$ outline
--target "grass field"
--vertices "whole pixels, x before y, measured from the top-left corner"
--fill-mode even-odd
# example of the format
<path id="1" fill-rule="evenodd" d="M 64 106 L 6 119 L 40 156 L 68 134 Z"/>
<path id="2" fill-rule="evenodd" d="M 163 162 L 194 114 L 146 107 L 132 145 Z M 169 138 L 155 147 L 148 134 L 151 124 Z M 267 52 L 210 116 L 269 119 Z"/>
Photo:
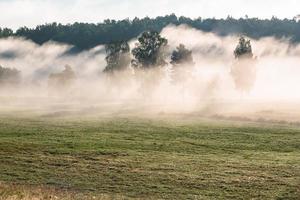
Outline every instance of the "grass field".
<path id="1" fill-rule="evenodd" d="M 2 111 L 0 117 L 0 199 L 126 199 L 130 198 L 151 199 L 300 199 L 300 128 L 295 125 L 214 120 L 205 118 L 184 116 L 170 117 L 162 115 L 158 117 L 117 116 L 90 116 L 84 115 L 70 116 L 61 114 L 47 115 L 41 113 L 23 114 L 27 112 L 6 112 Z"/>

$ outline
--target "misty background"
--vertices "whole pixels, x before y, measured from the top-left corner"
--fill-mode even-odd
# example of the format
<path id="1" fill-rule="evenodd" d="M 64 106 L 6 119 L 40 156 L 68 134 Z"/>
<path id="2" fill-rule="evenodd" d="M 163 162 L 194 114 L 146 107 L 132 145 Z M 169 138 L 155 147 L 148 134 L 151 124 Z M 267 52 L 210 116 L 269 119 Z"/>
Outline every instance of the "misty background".
<path id="1" fill-rule="evenodd" d="M 105 47 L 101 45 L 74 53 L 69 53 L 74 46 L 66 44 L 50 41 L 40 45 L 24 38 L 16 37 L 11 37 L 0 39 L 0 65 L 10 68 L 14 68 L 21 71 L 22 81 L 16 86 L 1 87 L 2 106 L 13 105 L 19 105 L 24 108 L 28 106 L 47 106 L 58 103 L 65 105 L 76 105 L 76 107 L 85 107 L 101 105 L 113 105 L 114 109 L 122 109 L 140 106 L 149 111 L 169 113 L 185 113 L 198 112 L 210 115 L 240 115 L 250 112 L 256 115 L 261 112 L 273 115 L 275 111 L 280 112 L 283 117 L 282 110 L 294 108 L 300 98 L 297 88 L 300 83 L 299 77 L 300 73 L 299 64 L 300 46 L 285 39 L 277 39 L 273 37 L 267 37 L 259 39 L 251 39 L 252 49 L 256 61 L 245 61 L 236 75 L 232 73 L 236 61 L 233 52 L 239 42 L 239 35 L 223 36 L 213 33 L 207 33 L 185 25 L 169 25 L 161 31 L 160 35 L 168 40 L 167 61 L 170 61 L 171 53 L 179 44 L 183 44 L 192 51 L 194 65 L 185 65 L 182 72 L 183 76 L 179 84 L 175 84 L 170 80 L 172 75 L 172 65 L 168 64 L 162 68 L 154 68 L 141 73 L 129 66 L 125 72 L 116 73 L 112 78 L 103 72 L 106 66 L 105 57 Z M 76 75 L 76 79 L 71 87 L 53 92 L 49 86 L 49 76 L 60 73 L 64 70 L 66 65 L 70 66 Z M 243 92 L 237 88 L 237 84 L 244 84 L 235 81 L 237 76 L 249 80 L 248 64 L 254 71 L 254 76 L 250 78 L 250 88 Z M 137 42 L 137 38 L 132 38 L 128 43 L 132 49 Z M 294 109 L 295 114 L 299 112 Z"/>
<path id="2" fill-rule="evenodd" d="M 141 107 L 145 110 L 160 113 L 197 113 L 218 116 L 244 115 L 257 117 L 286 118 L 298 118 L 298 102 L 300 98 L 297 88 L 300 82 L 299 57 L 300 28 L 297 7 L 299 3 L 293 0 L 285 1 L 254 1 L 230 0 L 222 2 L 212 1 L 165 1 L 144 2 L 137 0 L 119 2 L 102 0 L 96 1 L 66 0 L 62 1 L 18 0 L 0 0 L 0 9 L 4 17 L 0 19 L 0 63 L 2 76 L 0 82 L 0 104 L 3 108 L 17 105 L 24 108 L 39 106 L 43 108 L 54 105 L 73 105 L 77 108 L 104 105 L 118 109 Z M 166 65 L 143 70 L 134 67 L 130 60 L 134 60 L 133 50 L 136 46 L 141 35 L 148 31 L 158 32 L 167 42 L 167 48 L 159 51 Z M 126 70 L 106 74 L 108 50 L 106 46 L 121 41 L 129 43 L 128 60 L 120 65 Z M 177 69 L 172 61 L 173 53 L 182 44 L 191 54 L 191 62 Z M 241 60 L 237 59 L 234 52 L 239 42 L 242 35 L 251 42 L 251 59 Z M 17 81 L 8 79 L 10 74 L 14 74 Z M 19 12 L 10 12 L 11 9 Z"/>

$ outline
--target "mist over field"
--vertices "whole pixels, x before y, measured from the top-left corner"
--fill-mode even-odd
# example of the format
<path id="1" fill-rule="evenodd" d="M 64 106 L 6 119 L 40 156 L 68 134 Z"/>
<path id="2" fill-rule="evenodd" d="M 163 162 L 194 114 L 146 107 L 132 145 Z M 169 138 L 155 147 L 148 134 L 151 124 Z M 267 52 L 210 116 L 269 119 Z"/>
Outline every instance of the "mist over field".
<path id="1" fill-rule="evenodd" d="M 83 199 L 115 200 L 122 199 L 209 199 L 257 199 L 298 200 L 300 196 L 300 82 L 300 0 L 251 0 L 166 0 L 152 1 L 130 0 L 0 0 L 0 200 L 64 200 Z"/>
<path id="2" fill-rule="evenodd" d="M 291 44 L 288 39 L 276 39 L 272 37 L 268 37 L 257 40 L 250 38 L 254 56 L 254 60 L 248 60 L 238 63 L 234 56 L 233 52 L 238 42 L 240 34 L 222 37 L 213 33 L 206 33 L 184 25 L 176 26 L 170 25 L 161 30 L 161 35 L 168 40 L 168 47 L 165 52 L 169 61 L 172 52 L 179 44 L 183 44 L 193 52 L 194 65 L 186 65 L 180 69 L 180 81 L 173 83 L 172 76 L 173 69 L 170 63 L 165 67 L 158 67 L 145 70 L 137 69 L 127 66 L 126 70 L 117 72 L 112 75 L 102 73 L 106 66 L 105 59 L 105 49 L 102 45 L 80 52 L 73 52 L 73 46 L 54 42 L 48 42 L 42 45 L 38 45 L 31 41 L 23 38 L 12 37 L 0 40 L 0 65 L 11 68 L 15 68 L 21 71 L 21 82 L 13 86 L 2 85 L 0 105 L 4 108 L 8 106 L 18 106 L 22 108 L 45 107 L 58 104 L 73 106 L 77 108 L 86 108 L 101 105 L 107 105 L 115 110 L 129 109 L 142 107 L 146 114 L 152 111 L 156 113 L 198 113 L 202 115 L 217 116 L 228 116 L 257 118 L 294 120 L 299 114 L 297 108 L 300 94 L 297 90 L 300 81 L 299 77 L 300 73 L 300 46 L 296 44 Z M 75 81 L 67 88 L 57 87 L 52 89 L 49 85 L 49 75 L 61 73 L 68 64 L 75 73 Z M 132 49 L 138 39 L 134 38 L 128 43 Z"/>

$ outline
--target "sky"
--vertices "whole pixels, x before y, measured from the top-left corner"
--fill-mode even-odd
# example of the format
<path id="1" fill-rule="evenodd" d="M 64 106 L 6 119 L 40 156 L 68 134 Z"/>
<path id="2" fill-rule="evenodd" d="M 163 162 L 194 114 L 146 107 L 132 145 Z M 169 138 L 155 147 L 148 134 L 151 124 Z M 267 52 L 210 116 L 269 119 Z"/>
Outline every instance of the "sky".
<path id="1" fill-rule="evenodd" d="M 0 0 L 0 27 L 8 27 L 14 30 L 22 26 L 33 27 L 40 24 L 55 22 L 65 23 L 82 22 L 97 23 L 109 18 L 112 19 L 120 19 L 149 16 L 154 17 L 174 13 L 178 16 L 184 16 L 194 18 L 200 17 L 205 18 L 215 17 L 216 18 L 225 18 L 229 15 L 236 18 L 243 17 L 247 14 L 249 17 L 268 18 L 274 16 L 281 18 L 292 18 L 300 13 L 300 0 Z"/>

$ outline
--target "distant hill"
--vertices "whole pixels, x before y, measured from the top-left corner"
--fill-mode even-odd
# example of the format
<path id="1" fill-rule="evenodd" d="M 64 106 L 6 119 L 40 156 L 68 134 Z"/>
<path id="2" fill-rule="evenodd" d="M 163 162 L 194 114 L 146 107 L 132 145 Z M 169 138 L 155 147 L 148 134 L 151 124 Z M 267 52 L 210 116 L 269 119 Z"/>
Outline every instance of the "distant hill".
<path id="1" fill-rule="evenodd" d="M 151 18 L 146 17 L 141 19 L 137 18 L 130 20 L 128 19 L 115 21 L 109 19 L 97 24 L 85 23 L 78 23 L 63 25 L 59 23 L 55 23 L 40 25 L 32 29 L 25 27 L 21 27 L 16 32 L 6 28 L 0 29 L 0 38 L 12 36 L 21 36 L 30 39 L 39 44 L 42 44 L 50 40 L 61 42 L 73 45 L 80 50 L 88 49 L 96 46 L 100 44 L 106 44 L 115 41 L 125 41 L 138 36 L 138 35 L 144 31 L 149 30 L 161 31 L 166 26 L 170 24 L 180 25 L 181 24 L 186 24 L 197 29 L 207 32 L 213 32 L 223 36 L 234 34 L 242 34 L 254 38 L 259 38 L 269 36 L 273 36 L 277 38 L 289 38 L 294 43 L 300 42 L 300 23 L 297 18 L 291 19 L 284 19 L 282 20 L 275 17 L 271 19 L 245 18 L 236 19 L 229 17 L 226 19 L 203 19 L 201 18 L 193 19 L 185 17 L 178 17 L 173 14 L 161 17 Z"/>

